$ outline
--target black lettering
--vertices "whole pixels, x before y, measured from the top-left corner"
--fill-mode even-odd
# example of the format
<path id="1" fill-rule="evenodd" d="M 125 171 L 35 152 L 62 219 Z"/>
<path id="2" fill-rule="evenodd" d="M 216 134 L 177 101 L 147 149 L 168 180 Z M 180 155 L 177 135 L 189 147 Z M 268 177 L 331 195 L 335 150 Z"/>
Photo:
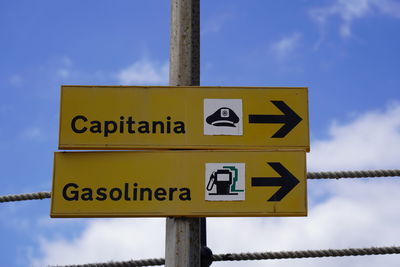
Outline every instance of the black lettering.
<path id="1" fill-rule="evenodd" d="M 122 193 L 121 189 L 117 188 L 112 188 L 109 193 L 110 197 L 110 199 L 113 199 L 111 200 L 117 201 L 121 199 L 122 195 Z M 117 196 L 115 196 L 114 192 L 117 192 Z"/>
<path id="2" fill-rule="evenodd" d="M 135 133 L 134 129 L 133 128 L 133 124 L 135 124 L 135 121 L 133 121 L 131 116 L 129 116 L 127 122 L 126 122 L 128 126 L 128 133 L 133 134 L 131 133 Z"/>
<path id="3" fill-rule="evenodd" d="M 120 118 L 120 128 L 119 126 L 120 130 L 120 133 L 123 133 L 124 131 L 124 118 L 122 115 Z"/>
<path id="4" fill-rule="evenodd" d="M 150 134 L 148 133 L 158 134 L 156 133 L 162 134 L 166 133 L 167 134 L 173 133 L 178 134 L 186 134 L 185 123 L 182 121 L 173 121 L 170 115 L 166 117 L 165 121 L 139 121 L 137 131 L 135 128 L 135 122 L 131 116 L 126 117 L 121 115 L 118 120 L 107 120 L 103 121 L 95 120 L 89 121 L 89 119 L 82 115 L 78 115 L 73 117 L 71 121 L 71 129 L 76 133 L 84 133 L 88 131 L 88 130 L 92 133 L 103 133 L 103 137 L 107 137 L 111 134 L 116 133 L 124 134 L 125 133 L 133 134 L 137 132 L 143 134 Z M 85 124 L 88 121 L 90 125 Z"/>
<path id="5" fill-rule="evenodd" d="M 156 200 L 164 201 L 166 198 L 167 191 L 163 188 L 157 188 L 154 193 L 154 196 Z"/>
<path id="6" fill-rule="evenodd" d="M 93 193 L 91 188 L 82 188 L 82 192 L 81 199 L 85 201 L 92 201 L 93 199 Z"/>
<path id="7" fill-rule="evenodd" d="M 79 187 L 77 184 L 73 183 L 69 183 L 64 186 L 62 194 L 64 199 L 68 201 L 77 201 L 79 196 L 79 192 L 76 190 L 70 190 L 69 192 L 70 187 L 75 188 L 73 189 L 78 189 Z"/>
<path id="8" fill-rule="evenodd" d="M 174 122 L 175 127 L 174 128 L 174 133 L 180 133 L 185 134 L 186 130 L 185 132 L 185 127 L 184 122 L 180 121 L 175 121 L 177 122 Z"/>
<path id="9" fill-rule="evenodd" d="M 173 193 L 177 191 L 177 188 L 169 188 L 169 200 L 173 200 Z"/>
<path id="10" fill-rule="evenodd" d="M 151 201 L 152 199 L 152 190 L 149 188 L 140 188 L 140 200 L 144 200 L 144 196 L 147 191 L 148 198 L 147 200 Z"/>
<path id="11" fill-rule="evenodd" d="M 111 188 L 103 187 L 94 188 L 90 187 L 85 187 L 80 189 L 79 185 L 75 183 L 68 183 L 63 187 L 62 194 L 63 198 L 68 201 L 76 201 L 80 200 L 85 201 L 91 201 L 95 200 L 100 201 L 106 201 L 108 198 L 114 201 L 124 200 L 125 201 L 153 201 L 151 200 L 163 201 L 167 200 L 174 201 L 175 199 L 183 201 L 191 201 L 191 194 L 190 189 L 185 187 L 181 188 L 171 187 L 157 187 L 159 188 L 140 187 L 137 182 L 132 184 L 126 183 L 120 186 Z"/>
<path id="12" fill-rule="evenodd" d="M 78 115 L 73 118 L 71 122 L 71 126 L 72 130 L 76 133 L 82 133 L 86 132 L 87 128 L 88 127 L 82 127 L 84 128 L 78 129 L 76 126 L 77 120 L 81 120 L 85 122 L 88 120 L 85 116 L 81 115 Z"/>
<path id="13" fill-rule="evenodd" d="M 104 137 L 107 137 L 109 133 L 115 133 L 117 129 L 117 123 L 114 121 L 105 121 L 104 128 Z M 111 128 L 108 126 L 112 126 Z"/>
<path id="14" fill-rule="evenodd" d="M 89 122 L 91 123 L 90 132 L 95 133 L 100 133 L 102 132 L 101 128 L 101 124 L 100 121 L 96 121 L 97 120 Z"/>
<path id="15" fill-rule="evenodd" d="M 167 133 L 171 133 L 171 120 L 170 122 L 171 118 L 170 116 L 167 116 Z"/>
<path id="16" fill-rule="evenodd" d="M 107 196 L 105 192 L 107 191 L 107 189 L 103 187 L 99 187 L 101 188 L 98 188 L 96 192 L 98 196 L 97 195 L 96 200 L 103 201 L 107 199 Z"/>
<path id="17" fill-rule="evenodd" d="M 189 200 L 190 202 L 191 198 L 190 193 L 190 189 L 188 188 L 181 188 L 180 190 L 179 199 L 182 200 Z"/>
<path id="18" fill-rule="evenodd" d="M 136 201 L 137 199 L 137 188 L 138 184 L 136 183 L 134 183 L 133 186 L 134 186 L 133 191 L 133 200 Z"/>
<path id="19" fill-rule="evenodd" d="M 138 132 L 141 133 L 150 133 L 149 127 L 149 123 L 146 121 L 140 121 L 139 123 Z"/>
<path id="20" fill-rule="evenodd" d="M 164 133 L 164 123 L 161 121 L 153 121 L 152 124 L 152 133 L 156 133 L 157 131 L 157 125 L 159 125 L 160 131 L 159 133 Z"/>
<path id="21" fill-rule="evenodd" d="M 124 185 L 124 198 L 126 201 L 130 201 L 131 200 L 129 196 L 129 185 L 130 184 L 126 183 Z"/>

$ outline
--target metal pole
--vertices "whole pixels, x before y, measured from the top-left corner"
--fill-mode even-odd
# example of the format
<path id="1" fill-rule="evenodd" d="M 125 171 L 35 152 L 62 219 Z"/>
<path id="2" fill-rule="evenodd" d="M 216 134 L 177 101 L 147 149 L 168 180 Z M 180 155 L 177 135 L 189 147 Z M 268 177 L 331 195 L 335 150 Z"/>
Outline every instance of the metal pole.
<path id="1" fill-rule="evenodd" d="M 170 63 L 169 84 L 172 86 L 198 86 L 200 82 L 200 0 L 171 0 L 171 21 L 170 44 Z M 165 267 L 200 267 L 200 218 L 166 218 L 166 239 L 165 262 Z"/>

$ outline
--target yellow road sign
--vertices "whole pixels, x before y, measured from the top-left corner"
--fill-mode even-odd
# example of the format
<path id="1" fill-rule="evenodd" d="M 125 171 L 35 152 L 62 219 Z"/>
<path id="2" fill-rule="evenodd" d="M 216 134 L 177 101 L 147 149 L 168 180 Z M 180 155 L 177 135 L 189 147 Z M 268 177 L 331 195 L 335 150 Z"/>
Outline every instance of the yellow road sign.
<path id="1" fill-rule="evenodd" d="M 53 184 L 51 202 L 51 217 L 154 217 L 177 216 L 205 217 L 218 216 L 307 216 L 305 151 L 280 152 L 248 151 L 193 151 L 90 152 L 55 152 Z"/>
<path id="2" fill-rule="evenodd" d="M 307 88 L 227 87 L 179 87 L 89 86 L 62 86 L 59 143 L 59 149 L 211 149 L 300 149 L 309 151 L 308 101 Z"/>

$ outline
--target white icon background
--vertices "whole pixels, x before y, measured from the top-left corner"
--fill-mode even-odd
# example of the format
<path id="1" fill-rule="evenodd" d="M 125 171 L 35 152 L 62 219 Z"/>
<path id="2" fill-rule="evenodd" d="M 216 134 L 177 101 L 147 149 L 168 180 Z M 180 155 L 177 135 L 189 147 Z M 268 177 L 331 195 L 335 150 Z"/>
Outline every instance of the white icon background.
<path id="1" fill-rule="evenodd" d="M 241 201 L 245 200 L 245 163 L 205 163 L 205 200 L 210 201 Z M 225 186 L 229 184 L 228 194 L 218 194 L 217 189 L 218 186 Z M 229 175 L 226 174 L 227 172 L 231 172 L 232 178 L 231 182 L 228 182 Z M 210 178 L 213 176 L 215 178 Z M 232 188 L 232 183 L 234 184 Z"/>
<path id="2" fill-rule="evenodd" d="M 242 103 L 242 99 L 204 99 L 204 135 L 243 135 L 243 118 Z M 220 112 L 219 116 L 223 119 L 227 119 L 230 114 L 229 108 L 239 117 L 239 121 L 233 125 L 236 127 L 222 126 L 217 126 L 207 123 L 206 118 L 217 112 Z"/>

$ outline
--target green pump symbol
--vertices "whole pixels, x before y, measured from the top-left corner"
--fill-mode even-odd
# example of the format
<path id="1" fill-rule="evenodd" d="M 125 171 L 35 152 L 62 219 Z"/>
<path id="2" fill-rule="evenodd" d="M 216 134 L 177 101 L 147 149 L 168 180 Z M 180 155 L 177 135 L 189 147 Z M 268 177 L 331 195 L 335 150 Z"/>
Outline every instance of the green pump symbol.
<path id="1" fill-rule="evenodd" d="M 238 169 L 233 166 L 223 166 L 224 169 L 229 169 L 233 172 L 234 172 L 232 185 L 231 186 L 231 190 L 229 191 L 234 192 L 242 192 L 245 190 L 236 189 L 236 184 L 238 181 Z"/>
<path id="2" fill-rule="evenodd" d="M 222 169 L 219 169 L 213 172 L 210 177 L 206 189 L 211 192 L 216 185 L 216 193 L 209 193 L 209 195 L 238 195 L 238 192 L 244 192 L 244 190 L 235 188 L 239 179 L 238 174 L 238 169 L 233 166 L 223 166 Z"/>

